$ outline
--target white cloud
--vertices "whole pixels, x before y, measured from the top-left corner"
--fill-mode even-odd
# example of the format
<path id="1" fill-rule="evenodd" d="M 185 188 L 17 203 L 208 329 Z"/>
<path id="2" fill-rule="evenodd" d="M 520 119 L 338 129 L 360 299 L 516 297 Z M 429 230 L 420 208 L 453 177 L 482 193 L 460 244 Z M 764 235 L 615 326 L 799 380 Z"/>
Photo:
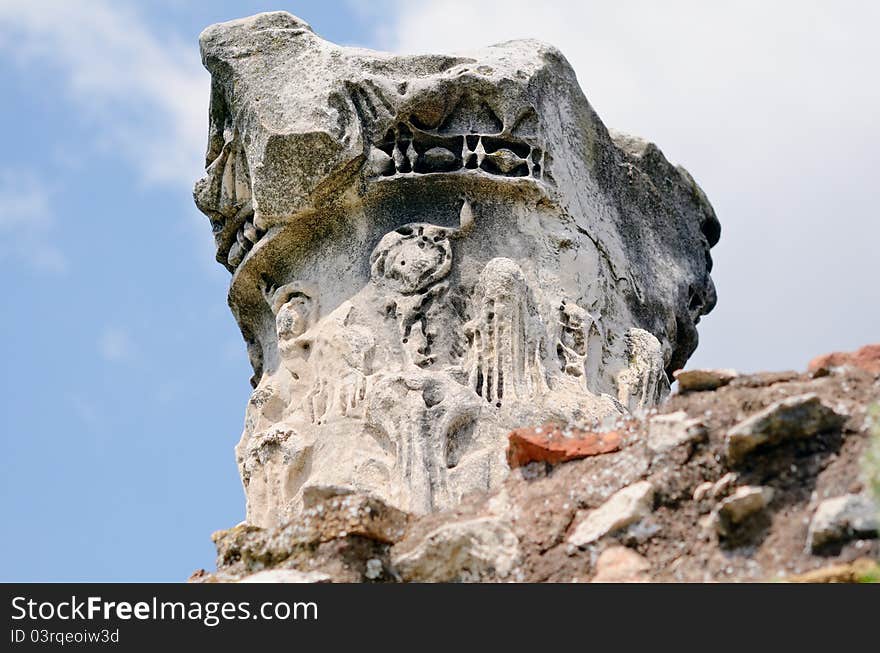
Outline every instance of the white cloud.
<path id="1" fill-rule="evenodd" d="M 0 169 L 0 261 L 11 260 L 24 263 L 41 271 L 62 272 L 67 269 L 67 260 L 61 251 L 53 242 L 51 236 L 53 221 L 50 209 L 50 191 L 36 180 L 36 176 L 11 169 Z"/>
<path id="2" fill-rule="evenodd" d="M 109 326 L 104 328 L 98 341 L 98 349 L 101 356 L 108 362 L 121 362 L 129 359 L 133 356 L 134 348 L 130 335 L 126 330 L 115 326 Z"/>
<path id="3" fill-rule="evenodd" d="M 436 1 L 429 3 L 398 2 L 385 15 L 395 17 L 377 36 L 388 49 L 410 52 L 466 50 L 519 37 L 535 37 L 558 46 L 574 66 L 585 93 L 607 125 L 653 139 L 671 160 L 685 164 L 708 193 L 722 223 L 722 240 L 714 251 L 719 307 L 700 325 L 702 343 L 692 363 L 753 368 L 803 367 L 810 356 L 829 349 L 851 348 L 877 338 L 880 310 L 876 285 L 880 226 L 876 174 L 880 144 L 880 86 L 875 82 L 880 43 L 875 34 L 880 17 L 880 4 L 861 2 L 765 2 L 711 3 L 698 0 L 671 2 L 539 2 L 518 0 Z"/>
<path id="4" fill-rule="evenodd" d="M 69 2 L 0 0 L 0 51 L 25 67 L 37 61 L 47 63 L 64 75 L 67 90 L 79 109 L 100 132 L 98 139 L 101 146 L 115 149 L 136 167 L 144 181 L 190 185 L 199 174 L 206 140 L 209 77 L 200 64 L 197 45 L 152 33 L 144 21 L 125 3 L 100 0 Z"/>

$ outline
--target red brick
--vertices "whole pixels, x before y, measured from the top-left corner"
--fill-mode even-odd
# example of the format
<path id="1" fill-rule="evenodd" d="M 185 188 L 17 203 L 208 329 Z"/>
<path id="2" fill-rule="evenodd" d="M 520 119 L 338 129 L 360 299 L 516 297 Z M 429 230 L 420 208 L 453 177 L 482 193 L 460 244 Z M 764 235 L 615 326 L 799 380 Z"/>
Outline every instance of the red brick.
<path id="1" fill-rule="evenodd" d="M 541 427 L 531 427 L 516 429 L 510 433 L 507 454 L 508 463 L 511 468 L 521 467 L 531 462 L 545 462 L 553 464 L 616 451 L 620 448 L 622 437 L 619 431 L 611 431 L 600 433 L 571 428 L 565 429 L 553 424 L 548 424 Z M 563 432 L 571 434 L 567 437 Z"/>
<path id="2" fill-rule="evenodd" d="M 853 352 L 833 352 L 819 356 L 810 361 L 807 369 L 812 373 L 822 372 L 835 367 L 849 366 L 859 368 L 872 374 L 880 374 L 880 344 L 869 344 Z"/>

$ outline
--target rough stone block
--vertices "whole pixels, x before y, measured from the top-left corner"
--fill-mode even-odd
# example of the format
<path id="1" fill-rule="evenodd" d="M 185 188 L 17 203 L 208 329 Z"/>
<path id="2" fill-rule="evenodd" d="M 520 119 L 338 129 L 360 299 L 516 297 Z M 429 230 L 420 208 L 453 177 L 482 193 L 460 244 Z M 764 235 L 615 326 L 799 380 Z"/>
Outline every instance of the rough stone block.
<path id="1" fill-rule="evenodd" d="M 840 428 L 846 420 L 846 416 L 839 414 L 832 408 L 820 400 L 817 395 L 811 393 L 788 398 L 774 403 L 737 424 L 728 432 L 726 453 L 729 460 L 733 463 L 739 462 L 758 447 L 771 446 L 786 440 L 810 437 L 819 433 Z"/>

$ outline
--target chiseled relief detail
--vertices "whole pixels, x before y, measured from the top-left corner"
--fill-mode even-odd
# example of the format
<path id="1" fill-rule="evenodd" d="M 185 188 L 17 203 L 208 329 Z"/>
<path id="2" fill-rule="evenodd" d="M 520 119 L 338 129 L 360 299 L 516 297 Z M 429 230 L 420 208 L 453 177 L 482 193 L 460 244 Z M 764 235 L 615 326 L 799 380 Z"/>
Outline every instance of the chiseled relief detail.
<path id="1" fill-rule="evenodd" d="M 450 296 L 462 297 L 462 287 L 451 289 L 450 274 L 455 266 L 455 246 L 474 225 L 474 208 L 465 200 L 460 213 L 461 227 L 454 229 L 423 223 L 408 223 L 383 236 L 371 254 L 368 286 L 322 318 L 317 286 L 297 281 L 265 288 L 264 296 L 273 313 L 282 369 L 264 379 L 252 395 L 247 423 L 252 435 L 243 439 L 240 454 L 249 493 L 268 515 L 291 515 L 318 497 L 355 491 L 375 493 L 411 511 L 426 512 L 454 505 L 466 492 L 490 488 L 504 476 L 504 435 L 515 424 L 549 415 L 561 420 L 597 419 L 652 405 L 660 398 L 660 377 L 664 377 L 659 341 L 639 328 L 620 335 L 632 364 L 618 371 L 618 400 L 599 391 L 599 371 L 606 347 L 599 322 L 569 298 L 546 297 L 512 258 L 494 257 L 485 264 L 465 298 L 463 315 Z"/>
<path id="2" fill-rule="evenodd" d="M 202 58 L 213 76 L 206 172 L 193 191 L 197 205 L 211 220 L 219 261 L 233 273 L 228 300 L 247 343 L 254 374 L 237 458 L 247 500 L 247 522 L 265 527 L 283 523 L 324 497 L 355 492 L 374 495 L 405 510 L 422 513 L 454 506 L 465 494 L 495 488 L 508 472 L 504 453 L 510 429 L 548 421 L 594 424 L 653 407 L 669 391 L 668 372 L 683 363 L 696 345 L 695 323 L 715 304 L 709 250 L 718 237 L 717 220 L 703 193 L 686 172 L 668 163 L 655 147 L 636 138 L 610 135 L 586 102 L 566 61 L 554 49 L 534 41 L 511 42 L 466 55 L 404 57 L 338 47 L 317 37 L 305 23 L 287 13 L 275 12 L 211 27 L 201 35 Z"/>
<path id="3" fill-rule="evenodd" d="M 209 151 L 205 177 L 196 184 L 194 195 L 197 207 L 210 217 L 217 247 L 217 260 L 233 272 L 250 250 L 266 233 L 265 225 L 255 224 L 249 169 L 245 153 L 236 130 L 227 124 L 223 130 L 222 145 L 219 150 Z"/>
<path id="4" fill-rule="evenodd" d="M 536 306 L 532 291 L 518 265 L 510 259 L 498 257 L 491 260 L 480 274 L 472 302 L 472 318 L 465 326 L 469 354 L 466 366 L 469 387 L 489 403 L 499 408 L 512 401 L 532 401 L 549 391 L 547 372 L 544 363 L 547 334 Z"/>
<path id="5" fill-rule="evenodd" d="M 536 134 L 535 124 L 537 119 L 534 109 L 529 108 L 516 120 L 510 129 L 504 129 L 502 121 L 485 102 L 471 96 L 468 101 L 460 102 L 442 124 L 429 126 L 412 117 L 409 121 L 399 123 L 385 135 L 383 140 L 370 148 L 371 173 L 385 177 L 391 177 L 409 174 L 417 175 L 479 169 L 489 174 L 508 177 L 531 177 L 552 183 L 552 177 L 545 169 L 550 157 L 539 147 L 531 145 L 518 136 L 524 133 L 534 138 Z"/>
<path id="6" fill-rule="evenodd" d="M 448 283 L 444 282 L 454 264 L 449 230 L 426 224 L 415 223 L 405 225 L 384 236 L 371 255 L 371 282 L 386 301 L 386 315 L 397 321 L 400 338 L 407 364 L 423 368 L 429 367 L 436 362 L 436 355 L 431 352 L 438 334 L 436 330 L 443 317 L 439 306 L 449 289 Z"/>

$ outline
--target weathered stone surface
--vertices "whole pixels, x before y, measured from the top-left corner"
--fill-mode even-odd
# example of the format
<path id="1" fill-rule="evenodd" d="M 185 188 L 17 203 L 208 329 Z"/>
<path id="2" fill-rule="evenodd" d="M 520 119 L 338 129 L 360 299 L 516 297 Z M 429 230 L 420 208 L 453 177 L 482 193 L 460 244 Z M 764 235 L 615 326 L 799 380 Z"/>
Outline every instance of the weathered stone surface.
<path id="1" fill-rule="evenodd" d="M 731 495 L 721 501 L 717 509 L 715 524 L 719 534 L 724 536 L 729 535 L 733 528 L 742 523 L 748 518 L 765 509 L 773 498 L 774 492 L 771 487 L 751 486 L 744 486 L 739 488 Z"/>
<path id="2" fill-rule="evenodd" d="M 376 580 L 382 577 L 384 573 L 384 566 L 381 560 L 376 558 L 367 560 L 365 568 L 365 577 L 369 580 Z"/>
<path id="3" fill-rule="evenodd" d="M 675 455 L 685 447 L 670 450 L 670 455 L 652 455 L 646 443 L 653 413 L 627 422 L 621 450 L 554 465 L 528 465 L 509 475 L 497 489 L 465 496 L 459 505 L 427 515 L 415 515 L 408 519 L 405 538 L 394 544 L 335 531 L 336 537 L 320 542 L 279 536 L 285 529 L 237 528 L 253 543 L 231 554 L 218 571 L 194 573 L 191 582 L 233 582 L 266 568 L 325 573 L 335 582 L 395 582 L 403 580 L 391 561 L 392 556 L 417 548 L 427 535 L 450 524 L 490 519 L 511 529 L 518 541 L 518 554 L 512 568 L 499 564 L 506 576 L 491 571 L 492 566 L 465 562 L 461 572 L 449 567 L 444 576 L 474 580 L 473 568 L 482 569 L 480 581 L 568 582 L 590 580 L 601 571 L 598 558 L 608 546 L 623 544 L 636 550 L 651 563 L 644 575 L 654 582 L 710 582 L 829 579 L 847 583 L 867 578 L 850 569 L 849 560 L 880 557 L 880 539 L 861 535 L 836 541 L 814 552 L 805 542 L 807 529 L 821 499 L 872 490 L 865 462 L 874 432 L 872 406 L 880 401 L 880 385 L 873 376 L 851 367 L 841 367 L 832 375 L 817 377 L 805 375 L 770 386 L 728 386 L 717 391 L 674 395 L 659 411 L 682 411 L 705 422 L 708 438 L 685 457 Z M 815 392 L 825 403 L 851 416 L 843 431 L 823 433 L 797 445 L 769 448 L 731 472 L 725 463 L 726 435 L 742 418 L 743 406 L 765 407 L 786 396 Z M 656 488 L 652 513 L 582 548 L 566 540 L 591 509 L 601 506 L 619 490 L 645 479 Z M 715 537 L 718 504 L 744 486 L 774 488 L 772 504 L 735 524 L 730 535 Z M 306 519 L 315 519 L 319 503 L 343 496 L 325 498 L 305 511 Z M 843 570 L 809 573 L 830 564 Z"/>
<path id="4" fill-rule="evenodd" d="M 794 371 L 782 371 L 780 372 L 760 372 L 748 374 L 739 374 L 728 384 L 733 387 L 759 388 L 797 380 L 802 375 Z"/>
<path id="5" fill-rule="evenodd" d="M 727 458 L 734 463 L 739 462 L 752 451 L 758 447 L 774 445 L 789 439 L 809 437 L 821 432 L 840 428 L 846 419 L 812 393 L 787 398 L 773 404 L 742 421 L 730 430 L 727 436 Z"/>
<path id="6" fill-rule="evenodd" d="M 425 582 L 478 581 L 490 575 L 503 580 L 508 576 L 519 555 L 518 539 L 506 521 L 498 518 L 484 517 L 445 524 L 414 541 L 404 540 L 392 549 L 391 562 L 403 580 Z"/>
<path id="7" fill-rule="evenodd" d="M 599 432 L 586 431 L 572 427 L 561 427 L 554 425 L 545 425 L 541 427 L 532 427 L 517 429 L 511 432 L 508 437 L 507 462 L 511 469 L 523 466 L 532 462 L 545 462 L 553 464 L 611 452 L 619 449 L 622 437 L 620 433 L 615 431 Z"/>
<path id="8" fill-rule="evenodd" d="M 673 373 L 673 377 L 678 383 L 679 392 L 704 391 L 714 390 L 728 384 L 737 378 L 738 374 L 735 370 L 727 369 L 695 369 L 693 370 L 678 370 Z"/>
<path id="9" fill-rule="evenodd" d="M 311 571 L 302 571 L 291 569 L 272 569 L 258 572 L 245 577 L 237 582 L 244 583 L 268 583 L 277 584 L 300 583 L 322 583 L 328 582 L 332 581 L 329 575 L 321 572 Z"/>
<path id="10" fill-rule="evenodd" d="M 811 360 L 808 366 L 808 371 L 819 376 L 833 369 L 845 366 L 855 367 L 876 375 L 880 374 L 880 343 L 867 345 L 853 352 L 833 352 L 819 356 Z"/>
<path id="11" fill-rule="evenodd" d="M 626 527 L 649 515 L 653 509 L 654 487 L 649 481 L 641 481 L 625 488 L 612 495 L 606 502 L 599 507 L 587 513 L 583 519 L 577 524 L 568 540 L 569 544 L 576 546 L 585 546 L 594 542 L 606 535 Z"/>
<path id="12" fill-rule="evenodd" d="M 341 538 L 358 537 L 384 544 L 396 542 L 403 537 L 409 518 L 407 514 L 375 498 L 356 495 L 347 495 L 327 499 L 306 510 L 285 525 L 272 529 L 266 529 L 246 524 L 242 524 L 225 531 L 219 531 L 211 535 L 218 552 L 217 563 L 218 569 L 232 568 L 255 571 L 281 563 L 322 543 Z"/>
<path id="13" fill-rule="evenodd" d="M 655 453 L 663 453 L 680 446 L 705 439 L 707 432 L 705 427 L 700 420 L 691 418 L 683 411 L 660 415 L 650 418 L 648 425 L 648 448 Z"/>
<path id="14" fill-rule="evenodd" d="M 593 583 L 620 583 L 647 582 L 651 579 L 648 574 L 651 566 L 648 560 L 633 550 L 623 546 L 612 546 L 602 552 L 599 556 L 596 563 L 596 572 L 592 580 Z"/>
<path id="15" fill-rule="evenodd" d="M 499 486 L 508 471 L 504 454 L 509 431 L 525 424 L 591 422 L 653 407 L 669 390 L 668 372 L 681 367 L 697 345 L 696 322 L 716 304 L 709 251 L 719 238 L 719 223 L 703 192 L 686 171 L 669 163 L 653 143 L 608 131 L 583 96 L 569 63 L 552 47 L 533 41 L 513 41 L 464 54 L 401 56 L 338 46 L 321 39 L 302 20 L 281 11 L 210 26 L 200 37 L 202 60 L 213 77 L 205 175 L 195 186 L 195 202 L 211 220 L 219 261 L 233 273 L 228 300 L 245 339 L 255 376 L 237 457 L 247 499 L 247 523 L 268 527 L 283 524 L 318 499 L 343 492 L 371 493 L 408 512 L 425 513 L 456 505 L 466 493 Z"/>
<path id="16" fill-rule="evenodd" d="M 864 538 L 877 537 L 880 529 L 880 512 L 868 496 L 861 494 L 848 494 L 827 499 L 819 504 L 813 517 L 808 531 L 807 544 L 813 550 L 819 550 L 827 544 L 860 537 Z"/>

